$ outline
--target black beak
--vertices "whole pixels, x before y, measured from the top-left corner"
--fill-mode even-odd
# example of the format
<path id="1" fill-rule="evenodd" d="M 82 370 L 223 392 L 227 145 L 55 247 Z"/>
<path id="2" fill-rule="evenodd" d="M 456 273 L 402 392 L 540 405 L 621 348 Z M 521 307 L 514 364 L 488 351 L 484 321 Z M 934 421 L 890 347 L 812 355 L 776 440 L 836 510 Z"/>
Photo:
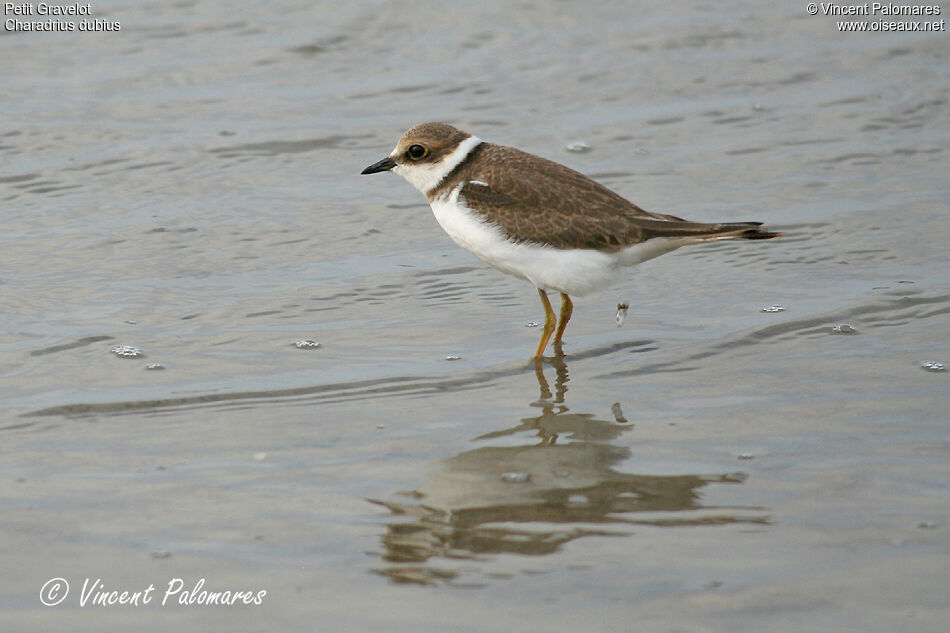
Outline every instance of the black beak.
<path id="1" fill-rule="evenodd" d="M 397 164 L 388 155 L 387 157 L 365 168 L 361 173 L 363 175 L 392 170 Z"/>

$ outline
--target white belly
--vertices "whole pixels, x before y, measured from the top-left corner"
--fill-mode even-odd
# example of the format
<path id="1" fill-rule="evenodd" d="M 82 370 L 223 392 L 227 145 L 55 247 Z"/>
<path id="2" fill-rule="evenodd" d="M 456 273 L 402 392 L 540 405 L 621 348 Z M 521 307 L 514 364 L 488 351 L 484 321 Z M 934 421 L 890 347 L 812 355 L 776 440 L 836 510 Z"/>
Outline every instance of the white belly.
<path id="1" fill-rule="evenodd" d="M 459 202 L 457 189 L 448 196 L 432 202 L 431 207 L 438 222 L 448 235 L 461 247 L 503 272 L 526 279 L 539 288 L 561 292 L 574 296 L 582 296 L 604 288 L 614 281 L 623 267 L 636 264 L 674 249 L 684 243 L 680 240 L 654 239 L 616 253 L 607 253 L 591 249 L 561 249 L 533 244 L 519 243 L 509 240 L 499 228 L 484 221 Z"/>

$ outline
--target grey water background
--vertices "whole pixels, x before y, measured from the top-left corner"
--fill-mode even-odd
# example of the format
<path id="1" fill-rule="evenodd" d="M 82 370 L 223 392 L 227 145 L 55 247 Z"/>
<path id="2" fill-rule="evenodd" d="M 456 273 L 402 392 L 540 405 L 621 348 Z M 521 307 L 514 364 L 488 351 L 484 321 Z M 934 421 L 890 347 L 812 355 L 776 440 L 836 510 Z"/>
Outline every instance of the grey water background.
<path id="1" fill-rule="evenodd" d="M 327 630 L 368 631 L 945 631 L 950 614 L 950 375 L 935 363 L 950 364 L 950 238 L 948 162 L 950 75 L 947 32 L 843 34 L 830 17 L 807 15 L 804 3 L 700 2 L 495 2 L 456 4 L 413 2 L 97 2 L 93 17 L 121 22 L 119 33 L 0 33 L 0 242 L 0 620 L 4 631 Z M 590 175 L 646 208 L 702 220 L 759 220 L 787 233 L 782 240 L 685 248 L 636 268 L 610 292 L 577 301 L 562 360 L 530 365 L 542 314 L 535 290 L 472 259 L 441 232 L 421 195 L 394 175 L 360 177 L 359 170 L 388 153 L 404 129 L 425 119 L 449 121 L 482 137 L 545 155 Z M 214 591 L 267 591 L 261 605 L 222 607 L 159 602 L 173 578 Z M 148 606 L 80 606 L 85 579 L 108 591 L 156 591 Z M 71 589 L 59 606 L 43 607 L 40 589 L 53 577 L 68 580 Z M 618 301 L 631 303 L 622 329 L 613 322 Z M 109 351 L 125 344 L 145 356 L 125 359 Z"/>

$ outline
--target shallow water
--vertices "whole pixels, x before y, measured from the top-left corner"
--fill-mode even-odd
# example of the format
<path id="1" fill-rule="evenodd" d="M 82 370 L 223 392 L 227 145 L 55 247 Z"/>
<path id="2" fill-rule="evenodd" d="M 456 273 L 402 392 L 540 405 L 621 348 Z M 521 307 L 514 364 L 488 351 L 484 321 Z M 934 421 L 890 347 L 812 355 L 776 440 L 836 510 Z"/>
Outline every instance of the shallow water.
<path id="1" fill-rule="evenodd" d="M 94 3 L 98 17 L 121 21 L 119 33 L 1 33 L 4 115 L 0 129 L 1 270 L 0 399 L 0 616 L 7 630 L 333 630 L 500 631 L 632 630 L 671 631 L 944 631 L 950 563 L 949 438 L 950 322 L 947 33 L 839 34 L 832 19 L 782 5 L 663 3 L 495 3 L 453 8 L 431 2 L 276 3 Z M 644 207 L 700 220 L 759 220 L 787 233 L 782 240 L 686 248 L 640 266 L 610 292 L 576 302 L 563 360 L 529 364 L 542 314 L 533 288 L 489 269 L 453 245 L 435 223 L 421 195 L 393 176 L 360 177 L 358 171 L 387 153 L 405 127 L 429 119 L 448 120 L 489 140 L 519 146 L 590 174 Z M 173 578 L 212 590 L 267 591 L 261 605 L 220 607 L 158 603 Z M 149 605 L 80 606 L 79 592 L 87 577 L 109 591 L 157 589 Z M 58 576 L 72 587 L 61 605 L 43 607 L 39 590 Z M 614 321 L 621 300 L 631 305 L 622 329 Z M 111 352 L 124 344 L 142 350 L 134 359 Z"/>

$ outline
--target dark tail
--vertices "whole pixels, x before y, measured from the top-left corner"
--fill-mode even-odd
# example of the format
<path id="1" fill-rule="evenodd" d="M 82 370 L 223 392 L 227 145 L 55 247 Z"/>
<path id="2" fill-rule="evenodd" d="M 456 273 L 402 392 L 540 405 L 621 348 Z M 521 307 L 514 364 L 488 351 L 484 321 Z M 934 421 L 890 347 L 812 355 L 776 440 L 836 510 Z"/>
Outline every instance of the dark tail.
<path id="1" fill-rule="evenodd" d="M 723 239 L 769 239 L 780 236 L 781 232 L 773 232 L 761 227 L 762 222 L 708 223 L 686 221 L 672 216 L 661 216 L 667 219 L 638 219 L 637 223 L 647 238 L 654 237 L 671 237 L 692 238 L 698 241 L 709 241 Z"/>
<path id="2" fill-rule="evenodd" d="M 739 239 L 748 239 L 752 240 L 763 239 L 770 239 L 781 236 L 782 232 L 770 231 L 761 227 L 762 222 L 742 222 L 744 223 L 726 224 L 722 227 L 727 231 L 733 226 L 738 229 L 744 229 L 734 235 Z"/>

